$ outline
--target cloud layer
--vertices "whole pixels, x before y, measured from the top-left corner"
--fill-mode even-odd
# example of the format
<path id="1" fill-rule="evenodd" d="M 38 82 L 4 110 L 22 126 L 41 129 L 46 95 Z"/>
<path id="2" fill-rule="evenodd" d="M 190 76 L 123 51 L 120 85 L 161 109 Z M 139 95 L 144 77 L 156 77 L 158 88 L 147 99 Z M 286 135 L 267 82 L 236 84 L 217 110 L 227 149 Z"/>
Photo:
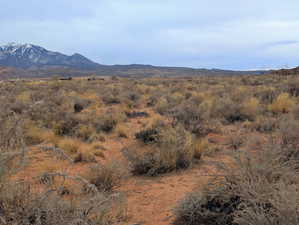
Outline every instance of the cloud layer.
<path id="1" fill-rule="evenodd" d="M 129 64 L 136 63 L 162 65 L 233 69 L 251 69 L 274 68 L 299 65 L 299 0 L 290 0 L 286 2 L 275 0 L 253 0 L 249 1 L 231 0 L 187 0 L 183 1 L 179 0 L 91 0 L 85 1 L 63 0 L 42 1 L 38 0 L 28 0 L 24 1 L 14 0 L 7 1 L 3 0 L 0 9 L 0 26 L 1 30 L 0 43 L 15 42 L 38 44 L 49 49 L 71 54 L 78 52 L 102 64 Z"/>

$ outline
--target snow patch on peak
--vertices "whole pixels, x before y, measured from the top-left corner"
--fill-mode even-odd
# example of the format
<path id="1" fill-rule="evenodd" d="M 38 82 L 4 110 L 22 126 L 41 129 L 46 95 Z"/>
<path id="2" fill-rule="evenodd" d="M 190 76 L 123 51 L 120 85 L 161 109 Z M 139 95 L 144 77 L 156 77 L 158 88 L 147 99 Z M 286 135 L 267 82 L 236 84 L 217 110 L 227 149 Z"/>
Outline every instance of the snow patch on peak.
<path id="1" fill-rule="evenodd" d="M 25 48 L 32 48 L 33 47 L 32 44 L 25 44 Z"/>
<path id="2" fill-rule="evenodd" d="M 26 53 L 35 51 L 37 49 L 40 51 L 41 51 L 41 48 L 37 48 L 34 45 L 30 44 L 27 43 L 23 44 L 12 42 L 7 44 L 1 47 L 0 45 L 0 49 L 5 52 L 9 54 L 11 54 L 16 55 L 14 54 L 22 55 Z"/>
<path id="3" fill-rule="evenodd" d="M 14 42 L 10 42 L 5 45 L 6 46 L 12 46 L 13 47 L 22 46 L 22 44 Z"/>
<path id="4" fill-rule="evenodd" d="M 18 48 L 31 48 L 34 46 L 31 44 L 25 43 L 25 44 L 13 42 L 9 42 L 11 43 L 8 43 L 2 46 L 2 48 L 15 48 L 13 49 Z"/>

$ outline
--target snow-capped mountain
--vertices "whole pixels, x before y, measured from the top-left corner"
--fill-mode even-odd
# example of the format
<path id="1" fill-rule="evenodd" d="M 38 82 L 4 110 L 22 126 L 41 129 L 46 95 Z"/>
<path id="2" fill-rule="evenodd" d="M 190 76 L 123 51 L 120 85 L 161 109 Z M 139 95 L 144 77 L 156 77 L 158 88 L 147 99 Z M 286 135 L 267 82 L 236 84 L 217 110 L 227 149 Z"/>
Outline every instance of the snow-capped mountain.
<path id="1" fill-rule="evenodd" d="M 0 46 L 0 66 L 7 66 L 27 69 L 30 68 L 37 68 L 60 67 L 66 67 L 82 69 L 94 69 L 100 66 L 99 64 L 95 63 L 81 55 L 76 53 L 76 54 L 69 56 L 56 52 L 50 51 L 42 47 L 36 45 L 28 44 L 22 44 L 10 43 L 6 45 Z"/>

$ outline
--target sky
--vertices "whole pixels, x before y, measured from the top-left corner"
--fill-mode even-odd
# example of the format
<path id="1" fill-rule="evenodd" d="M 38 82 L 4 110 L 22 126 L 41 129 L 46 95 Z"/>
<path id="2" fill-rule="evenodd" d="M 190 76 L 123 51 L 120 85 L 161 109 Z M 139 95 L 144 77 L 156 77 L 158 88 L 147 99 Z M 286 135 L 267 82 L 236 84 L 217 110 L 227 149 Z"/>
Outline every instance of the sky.
<path id="1" fill-rule="evenodd" d="M 11 42 L 36 44 L 51 50 L 67 54 L 79 53 L 100 64 L 147 64 L 169 66 L 182 66 L 198 68 L 213 68 L 243 70 L 277 68 L 287 68 L 299 66 L 299 0 L 172 0 L 53 0 L 49 1 L 33 0 L 0 0 L 0 45 Z"/>

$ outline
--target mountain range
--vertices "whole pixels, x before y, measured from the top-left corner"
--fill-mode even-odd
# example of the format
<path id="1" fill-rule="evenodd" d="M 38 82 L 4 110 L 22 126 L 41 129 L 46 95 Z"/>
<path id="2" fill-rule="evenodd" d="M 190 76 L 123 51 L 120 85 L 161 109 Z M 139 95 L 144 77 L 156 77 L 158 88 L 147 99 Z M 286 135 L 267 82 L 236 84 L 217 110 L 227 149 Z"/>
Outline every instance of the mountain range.
<path id="1" fill-rule="evenodd" d="M 77 53 L 70 56 L 65 55 L 58 52 L 49 51 L 42 47 L 36 45 L 28 44 L 21 44 L 11 43 L 0 47 L 0 66 L 6 66 L 19 68 L 26 69 L 52 67 L 70 67 L 80 69 L 94 69 L 101 65 L 95 63 L 81 55 Z"/>
<path id="2" fill-rule="evenodd" d="M 211 75 L 225 75 L 264 74 L 266 71 L 237 71 L 213 69 L 196 69 L 184 67 L 166 67 L 147 65 L 136 64 L 128 65 L 103 65 L 95 62 L 77 53 L 70 56 L 57 52 L 51 51 L 39 46 L 31 44 L 24 44 L 10 43 L 0 47 L 0 68 L 0 72 L 6 70 L 5 77 L 47 77 L 55 75 L 64 76 L 85 76 L 90 75 L 113 76 L 132 76 L 136 77 L 155 76 L 188 76 Z"/>

